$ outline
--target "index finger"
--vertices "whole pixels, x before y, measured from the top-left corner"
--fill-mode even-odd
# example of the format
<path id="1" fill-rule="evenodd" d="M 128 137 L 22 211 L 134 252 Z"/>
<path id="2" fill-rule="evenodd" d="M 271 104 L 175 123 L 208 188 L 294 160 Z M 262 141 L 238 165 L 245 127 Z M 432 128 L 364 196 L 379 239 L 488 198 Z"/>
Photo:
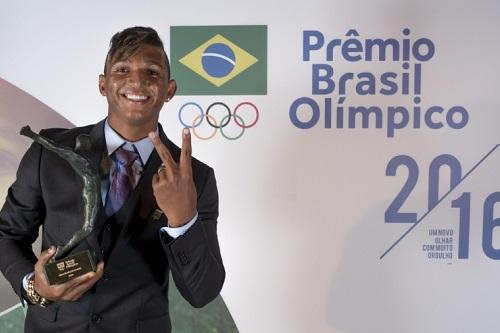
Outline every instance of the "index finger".
<path id="1" fill-rule="evenodd" d="M 167 165 L 167 172 L 172 169 L 176 164 L 169 151 L 160 139 L 158 135 L 154 132 L 149 132 L 149 136 L 163 164 Z"/>
<path id="2" fill-rule="evenodd" d="M 191 137 L 190 132 L 188 128 L 184 128 L 183 130 L 182 141 L 182 146 L 180 160 L 180 165 L 181 169 L 185 169 L 189 171 L 191 168 L 191 153 L 192 155 Z"/>

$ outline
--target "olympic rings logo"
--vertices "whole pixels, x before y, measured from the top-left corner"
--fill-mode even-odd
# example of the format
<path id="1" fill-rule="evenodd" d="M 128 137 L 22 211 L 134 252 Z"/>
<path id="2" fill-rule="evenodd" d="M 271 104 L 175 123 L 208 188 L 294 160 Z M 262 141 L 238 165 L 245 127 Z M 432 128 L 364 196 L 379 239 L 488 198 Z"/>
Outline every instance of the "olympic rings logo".
<path id="1" fill-rule="evenodd" d="M 231 111 L 228 105 L 222 102 L 214 102 L 204 111 L 200 105 L 194 102 L 188 102 L 181 106 L 178 113 L 178 117 L 181 124 L 185 127 L 190 128 L 194 136 L 201 140 L 208 140 L 216 136 L 218 129 L 223 137 L 229 140 L 236 140 L 242 137 L 246 129 L 254 126 L 257 122 L 259 118 L 259 110 L 253 103 L 245 101 L 240 103 Z M 236 113 L 244 106 L 249 106 L 255 112 L 255 116 L 253 120 L 247 124 L 241 116 Z M 191 122 L 186 122 L 183 118 L 183 111 L 190 106 L 194 107 L 200 112 Z M 222 107 L 227 113 L 218 123 L 215 117 L 208 113 L 215 107 Z M 227 131 L 225 132 L 224 128 L 232 121 L 241 129 L 237 135 L 233 136 L 228 135 Z M 208 136 L 201 136 L 197 127 L 201 125 L 205 119 L 209 126 L 210 125 L 213 129 Z"/>

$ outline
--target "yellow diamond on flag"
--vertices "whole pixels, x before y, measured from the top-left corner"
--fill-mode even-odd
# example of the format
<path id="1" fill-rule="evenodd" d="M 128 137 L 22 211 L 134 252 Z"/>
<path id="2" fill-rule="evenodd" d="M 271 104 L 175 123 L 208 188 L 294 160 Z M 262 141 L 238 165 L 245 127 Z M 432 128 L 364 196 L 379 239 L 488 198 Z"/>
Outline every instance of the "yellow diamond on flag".
<path id="1" fill-rule="evenodd" d="M 219 33 L 202 44 L 179 60 L 182 64 L 216 86 L 219 87 L 232 79 L 256 63 L 258 59 L 226 38 Z"/>

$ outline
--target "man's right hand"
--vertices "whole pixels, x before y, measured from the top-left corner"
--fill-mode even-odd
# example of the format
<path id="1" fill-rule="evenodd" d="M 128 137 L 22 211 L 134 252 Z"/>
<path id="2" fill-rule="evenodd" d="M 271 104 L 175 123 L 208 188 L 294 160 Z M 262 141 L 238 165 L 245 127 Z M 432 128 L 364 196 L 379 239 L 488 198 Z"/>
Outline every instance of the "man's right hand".
<path id="1" fill-rule="evenodd" d="M 104 268 L 104 264 L 102 261 L 98 263 L 96 272 L 90 272 L 66 282 L 62 284 L 49 285 L 44 272 L 44 267 L 45 265 L 55 253 L 55 247 L 51 246 L 50 248 L 40 254 L 38 261 L 35 265 L 34 286 L 35 291 L 42 297 L 52 301 L 76 301 L 102 277 Z"/>

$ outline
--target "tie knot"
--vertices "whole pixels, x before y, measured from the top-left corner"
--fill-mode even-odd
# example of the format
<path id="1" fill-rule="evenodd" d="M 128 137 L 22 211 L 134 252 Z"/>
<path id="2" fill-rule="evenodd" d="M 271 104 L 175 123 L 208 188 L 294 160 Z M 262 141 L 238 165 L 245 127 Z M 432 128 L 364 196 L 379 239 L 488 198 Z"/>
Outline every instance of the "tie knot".
<path id="1" fill-rule="evenodd" d="M 117 163 L 118 163 L 124 166 L 129 166 L 138 158 L 138 154 L 134 152 L 126 150 L 120 147 L 114 153 L 115 158 Z"/>

